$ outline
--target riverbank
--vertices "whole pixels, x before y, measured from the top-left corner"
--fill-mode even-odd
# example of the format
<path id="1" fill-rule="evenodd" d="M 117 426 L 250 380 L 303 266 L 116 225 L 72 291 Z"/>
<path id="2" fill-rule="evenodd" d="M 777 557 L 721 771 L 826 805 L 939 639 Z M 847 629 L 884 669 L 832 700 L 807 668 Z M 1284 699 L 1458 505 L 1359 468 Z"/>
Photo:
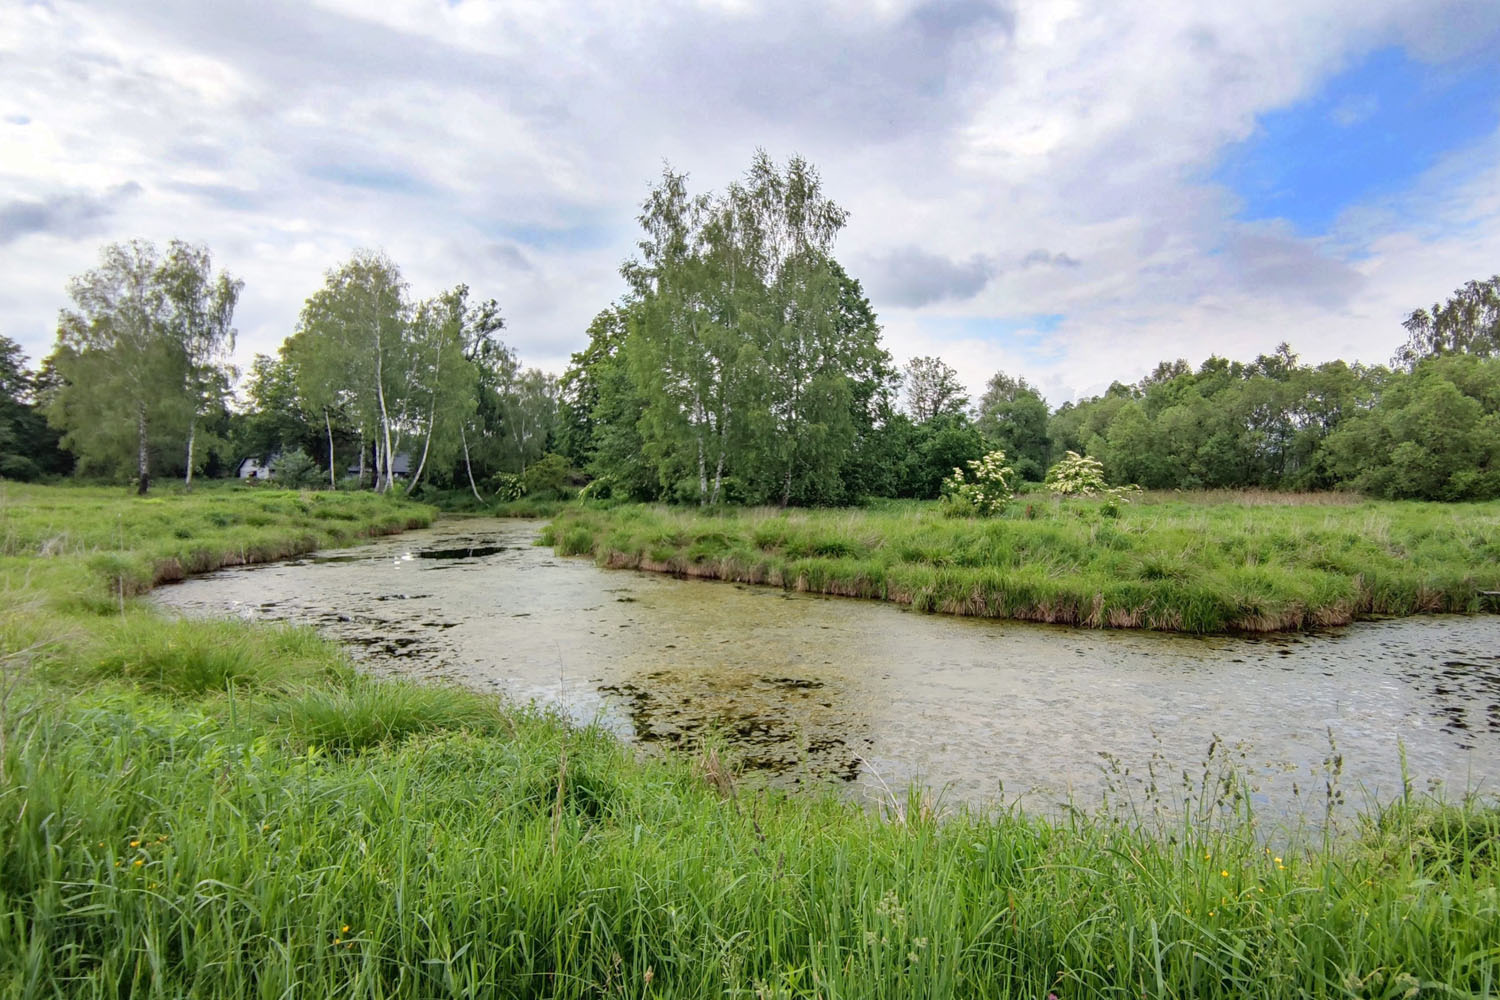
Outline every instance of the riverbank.
<path id="1" fill-rule="evenodd" d="M 801 591 L 890 601 L 928 611 L 1091 627 L 1140 628 L 1198 633 L 1286 631 L 1347 624 L 1362 617 L 1481 611 L 1483 591 L 1500 589 L 1500 505 L 1397 502 L 1328 503 L 1290 497 L 1279 504 L 1265 494 L 1202 499 L 1162 493 L 1122 507 L 1113 518 L 1099 502 L 1022 496 L 999 519 L 947 519 L 936 504 L 891 503 L 868 508 L 824 511 L 724 510 L 712 512 L 640 505 L 604 509 L 577 507 L 557 514 L 542 538 L 562 555 L 590 555 L 601 565 L 781 587 Z"/>
<path id="2" fill-rule="evenodd" d="M 203 540 L 177 536 L 197 501 L 112 501 L 74 493 L 24 494 L 6 487 L 0 535 L 6 539 L 0 645 L 7 695 L 0 710 L 0 993 L 18 996 L 335 996 L 757 997 L 1397 996 L 1414 989 L 1484 996 L 1497 993 L 1495 865 L 1500 854 L 1500 814 L 1471 803 L 1444 807 L 1413 799 L 1369 816 L 1341 836 L 1267 848 L 1230 779 L 1195 784 L 1195 808 L 1168 828 L 1076 814 L 1052 822 L 1014 812 L 938 816 L 929 803 L 898 795 L 881 815 L 823 796 L 784 797 L 741 790 L 719 755 L 642 762 L 607 734 L 460 690 L 361 677 L 338 648 L 305 629 L 167 620 L 130 598 L 109 573 L 113 565 L 150 566 Z M 273 543 L 262 502 L 274 500 L 284 514 L 282 544 L 297 544 L 319 504 L 344 502 L 249 491 L 224 495 L 221 553 Z M 423 513 L 375 505 L 345 526 L 355 532 Z M 83 581 L 102 599 L 78 601 L 71 588 Z"/>

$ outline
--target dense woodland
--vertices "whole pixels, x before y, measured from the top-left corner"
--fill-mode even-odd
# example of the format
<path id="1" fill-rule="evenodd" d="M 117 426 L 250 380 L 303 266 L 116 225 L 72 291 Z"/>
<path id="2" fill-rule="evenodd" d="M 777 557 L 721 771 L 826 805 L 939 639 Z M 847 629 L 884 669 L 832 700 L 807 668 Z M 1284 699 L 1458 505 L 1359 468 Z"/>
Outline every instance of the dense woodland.
<path id="1" fill-rule="evenodd" d="M 208 249 L 175 241 L 163 251 L 142 241 L 104 247 L 98 265 L 70 281 L 53 352 L 32 370 L 15 342 L 0 336 L 0 477 L 24 480 L 77 476 L 134 481 L 143 493 L 156 476 L 232 475 L 246 457 L 269 463 L 279 482 L 302 486 L 468 492 L 481 501 L 575 493 L 702 504 L 837 505 L 873 496 L 934 498 L 952 468 L 999 448 L 1020 477 L 1034 483 L 1068 450 L 1099 458 L 1110 481 L 1159 488 L 1353 489 L 1380 497 L 1456 500 L 1500 497 L 1500 276 L 1467 283 L 1444 302 L 1411 313 L 1391 365 L 1301 364 L 1288 344 L 1252 360 L 1163 361 L 1147 378 L 1053 410 L 1022 376 L 997 372 L 975 402 L 943 359 L 918 356 L 899 366 L 881 344 L 879 322 L 859 282 L 836 261 L 833 247 L 847 214 L 824 193 L 816 169 L 798 157 L 781 166 L 759 153 L 743 178 L 720 192 L 692 194 L 685 176 L 667 170 L 642 205 L 638 251 L 621 267 L 627 291 L 592 320 L 585 345 L 559 377 L 526 366 L 504 342 L 500 305 L 460 284 L 429 299 L 413 299 L 395 261 L 363 250 L 327 273 L 276 356 L 257 355 L 245 373 L 232 368 L 233 314 L 243 283 L 214 268 Z"/>

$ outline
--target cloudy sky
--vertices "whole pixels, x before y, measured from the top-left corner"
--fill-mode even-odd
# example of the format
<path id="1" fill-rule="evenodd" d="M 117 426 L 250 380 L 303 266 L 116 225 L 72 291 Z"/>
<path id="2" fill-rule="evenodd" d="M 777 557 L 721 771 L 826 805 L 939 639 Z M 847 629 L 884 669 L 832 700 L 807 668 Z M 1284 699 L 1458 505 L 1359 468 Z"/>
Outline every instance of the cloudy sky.
<path id="1" fill-rule="evenodd" d="M 940 354 L 977 390 L 997 368 L 1029 378 L 1055 403 L 1145 374 L 1159 358 L 1252 357 L 1286 339 L 1308 360 L 1386 361 L 1403 337 L 1402 315 L 1500 267 L 1500 4 L 1497 0 L 1261 0 L 1255 4 L 1089 0 L 798 2 L 543 3 L 532 0 L 157 0 L 147 3 L 0 1 L 0 329 L 37 358 L 49 351 L 68 276 L 92 266 L 101 243 L 137 237 L 199 241 L 247 284 L 237 316 L 241 361 L 279 345 L 324 271 L 360 247 L 384 248 L 421 296 L 461 281 L 503 305 L 510 342 L 528 363 L 560 372 L 592 315 L 623 291 L 617 268 L 634 246 L 637 206 L 667 160 L 699 190 L 720 187 L 745 169 L 757 145 L 779 160 L 799 152 L 820 167 L 827 191 L 852 213 L 838 255 L 867 286 L 893 355 Z"/>

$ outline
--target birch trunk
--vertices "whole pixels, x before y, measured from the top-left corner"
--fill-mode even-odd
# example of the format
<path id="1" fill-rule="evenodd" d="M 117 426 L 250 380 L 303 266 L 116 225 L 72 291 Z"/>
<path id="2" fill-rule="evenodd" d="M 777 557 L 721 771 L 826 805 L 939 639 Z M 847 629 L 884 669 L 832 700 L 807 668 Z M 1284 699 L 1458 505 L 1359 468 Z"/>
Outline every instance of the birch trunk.
<path id="1" fill-rule="evenodd" d="M 185 487 L 187 491 L 191 491 L 194 466 L 194 451 L 196 428 L 196 413 L 190 420 L 189 432 L 187 441 Z"/>
<path id="2" fill-rule="evenodd" d="M 333 436 L 331 428 L 331 421 L 328 410 L 325 407 L 325 425 L 327 430 L 328 442 L 328 464 L 330 479 L 330 485 L 331 489 L 337 489 L 337 482 L 335 468 L 335 457 Z"/>
<path id="3" fill-rule="evenodd" d="M 467 444 L 465 428 L 461 425 L 460 429 L 465 461 L 466 470 L 471 489 L 477 500 L 483 503 L 483 498 L 477 489 L 473 476 L 469 450 Z"/>
<path id="4" fill-rule="evenodd" d="M 144 403 L 139 403 L 137 409 L 138 455 L 138 495 L 144 495 L 148 492 L 150 479 L 149 468 L 149 451 L 148 444 L 146 407 Z"/>

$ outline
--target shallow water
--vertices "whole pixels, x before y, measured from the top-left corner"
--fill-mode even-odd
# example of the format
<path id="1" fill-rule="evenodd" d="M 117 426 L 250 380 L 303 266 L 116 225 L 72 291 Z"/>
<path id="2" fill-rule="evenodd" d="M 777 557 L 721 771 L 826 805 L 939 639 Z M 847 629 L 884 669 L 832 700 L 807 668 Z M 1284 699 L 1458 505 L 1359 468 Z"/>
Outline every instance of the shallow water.
<path id="1" fill-rule="evenodd" d="M 878 800 L 919 781 L 953 803 L 1097 804 L 1101 798 L 1169 801 L 1227 763 L 1249 776 L 1257 809 L 1274 815 L 1321 814 L 1331 773 L 1354 805 L 1400 794 L 1402 747 L 1415 785 L 1493 793 L 1500 774 L 1500 616 L 1438 617 L 1364 623 L 1328 633 L 1246 638 L 1080 630 L 924 614 L 885 604 L 597 568 L 587 559 L 563 559 L 533 544 L 536 522 L 458 519 L 363 546 L 281 563 L 222 571 L 156 590 L 157 602 L 190 613 L 305 622 L 352 645 L 372 672 L 439 678 L 561 706 L 580 721 L 598 718 L 627 738 L 650 744 L 692 746 L 710 731 L 741 753 L 746 767 L 780 783 L 844 782 Z"/>

